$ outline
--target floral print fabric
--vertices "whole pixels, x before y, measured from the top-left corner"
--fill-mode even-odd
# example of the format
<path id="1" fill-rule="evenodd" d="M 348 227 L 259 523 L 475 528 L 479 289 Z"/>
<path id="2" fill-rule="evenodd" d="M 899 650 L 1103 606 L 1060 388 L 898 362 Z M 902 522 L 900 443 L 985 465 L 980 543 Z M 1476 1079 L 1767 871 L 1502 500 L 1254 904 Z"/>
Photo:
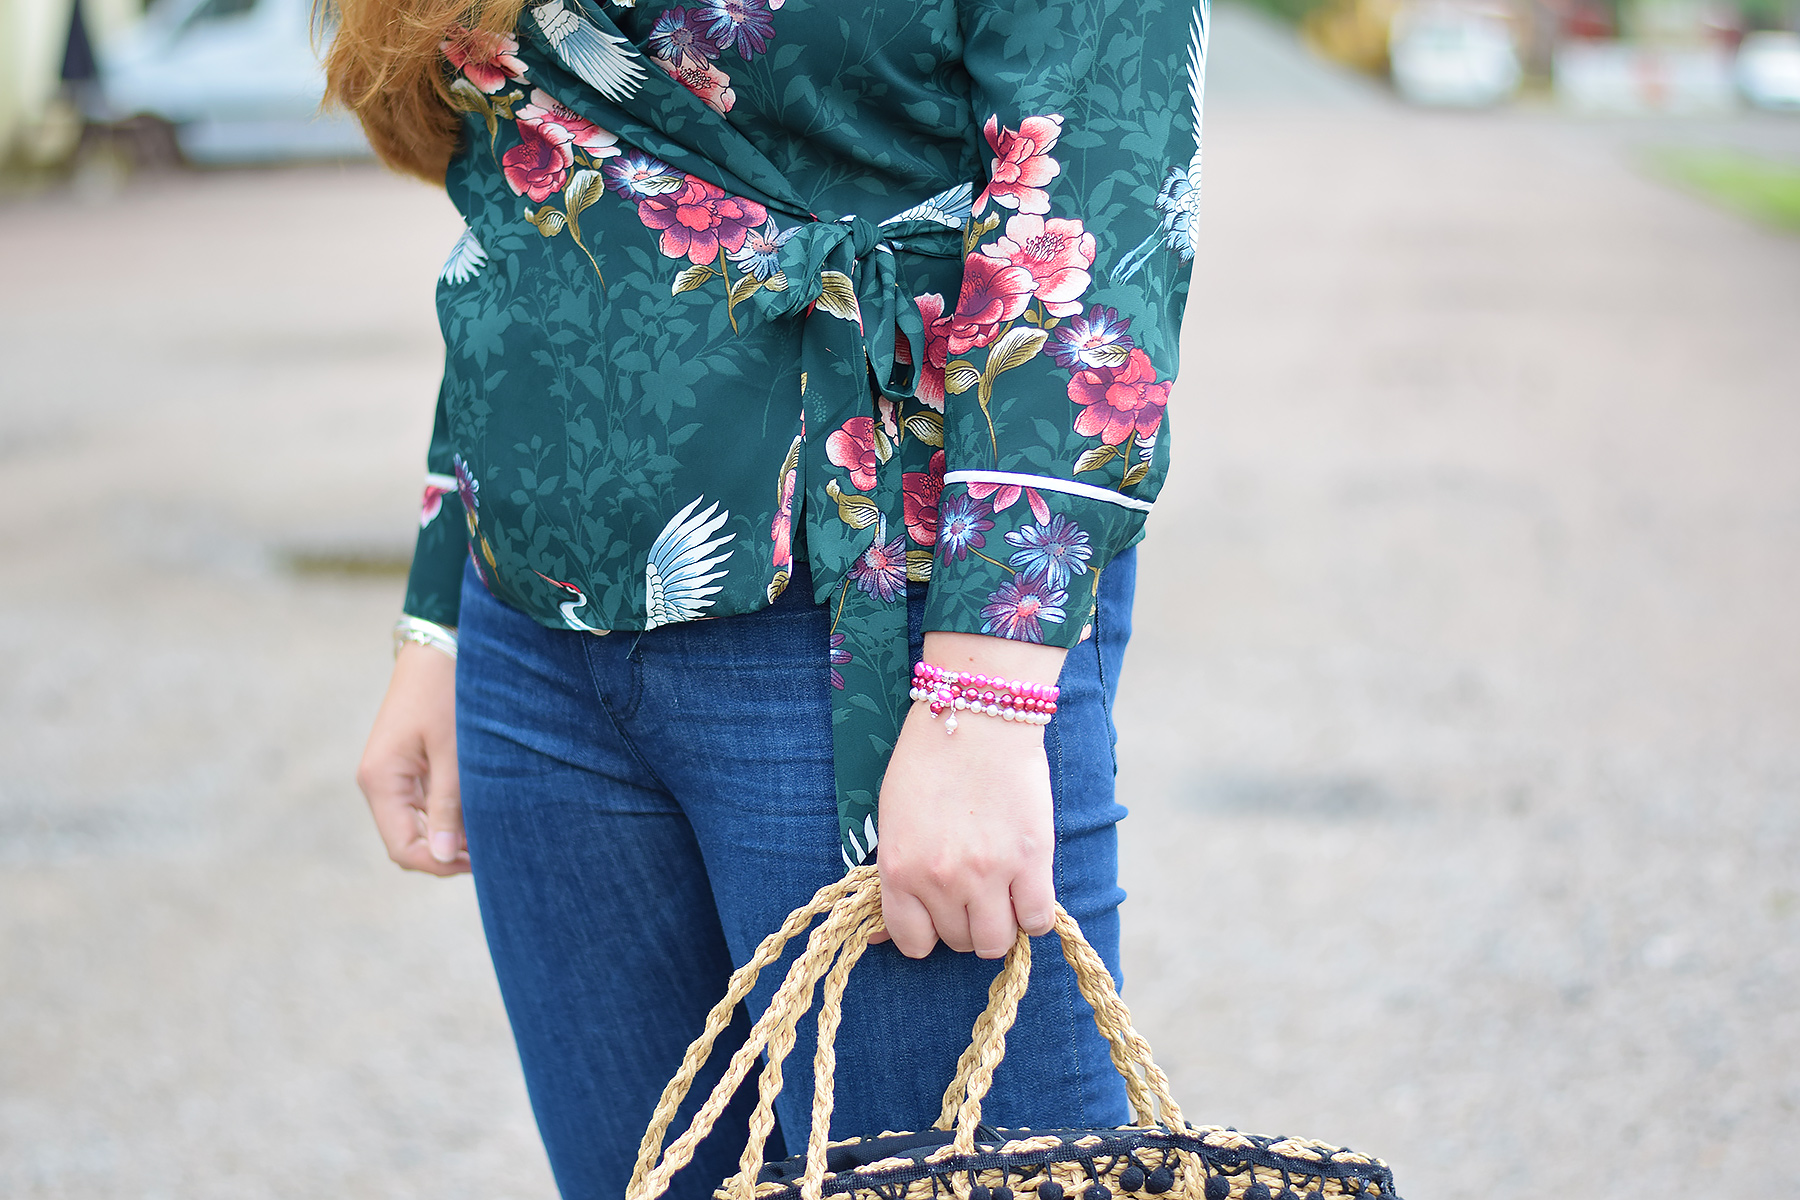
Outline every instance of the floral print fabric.
<path id="1" fill-rule="evenodd" d="M 447 356 L 406 612 L 452 625 L 464 553 L 496 596 L 549 625 L 600 633 L 752 611 L 777 598 L 804 553 L 818 600 L 834 612 L 820 672 L 833 697 L 842 848 L 847 865 L 873 854 L 879 781 L 907 706 L 906 583 L 929 582 L 927 627 L 1072 646 L 1089 620 L 1105 563 L 1136 539 L 1168 466 L 1168 404 L 1197 211 L 1207 11 L 1184 0 L 695 0 L 627 5 L 538 0 L 510 36 L 452 31 L 443 48 L 467 136 L 445 183 L 468 225 L 440 275 L 438 303 Z"/>

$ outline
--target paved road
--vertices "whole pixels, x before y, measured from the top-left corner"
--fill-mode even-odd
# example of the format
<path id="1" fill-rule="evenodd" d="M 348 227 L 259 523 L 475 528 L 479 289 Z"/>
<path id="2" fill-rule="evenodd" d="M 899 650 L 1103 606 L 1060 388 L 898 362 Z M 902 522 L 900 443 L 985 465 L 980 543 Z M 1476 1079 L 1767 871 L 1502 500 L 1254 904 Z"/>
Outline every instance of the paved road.
<path id="1" fill-rule="evenodd" d="M 1800 386 L 1800 242 L 1761 231 L 1636 174 L 1629 151 L 1659 127 L 1573 126 L 1540 114 L 1437 116 L 1402 112 L 1355 85 L 1330 80 L 1308 94 L 1225 92 L 1209 113 L 1209 206 L 1178 402 L 1179 469 L 1154 517 L 1122 712 L 1129 997 L 1193 1116 L 1344 1141 L 1388 1156 L 1408 1195 L 1445 1199 L 1793 1194 L 1800 1101 L 1800 691 Z M 438 355 L 428 289 L 456 222 L 443 197 L 361 167 L 139 180 L 130 203 L 47 195 L 0 210 L 0 571 L 0 1195 L 11 1198 L 548 1197 L 467 883 L 400 877 L 382 859 L 348 775 L 383 684 L 396 581 L 292 570 L 318 558 L 379 563 L 404 547 Z M 1787 146 L 1793 126 L 1750 121 L 1720 134 Z"/>

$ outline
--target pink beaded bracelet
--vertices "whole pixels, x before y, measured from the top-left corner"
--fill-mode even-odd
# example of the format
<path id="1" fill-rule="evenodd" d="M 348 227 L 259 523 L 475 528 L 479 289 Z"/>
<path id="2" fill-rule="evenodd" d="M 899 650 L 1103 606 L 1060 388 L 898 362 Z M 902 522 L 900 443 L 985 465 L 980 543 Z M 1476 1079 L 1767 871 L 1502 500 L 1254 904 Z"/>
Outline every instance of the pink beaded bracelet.
<path id="1" fill-rule="evenodd" d="M 1057 710 L 1060 690 L 1056 685 L 1030 683 L 977 673 L 953 672 L 921 662 L 915 664 L 910 697 L 915 701 L 927 702 L 932 718 L 952 709 L 945 723 L 946 734 L 954 734 L 958 721 L 955 711 L 967 711 L 1010 721 L 1039 725 L 1047 724 Z"/>

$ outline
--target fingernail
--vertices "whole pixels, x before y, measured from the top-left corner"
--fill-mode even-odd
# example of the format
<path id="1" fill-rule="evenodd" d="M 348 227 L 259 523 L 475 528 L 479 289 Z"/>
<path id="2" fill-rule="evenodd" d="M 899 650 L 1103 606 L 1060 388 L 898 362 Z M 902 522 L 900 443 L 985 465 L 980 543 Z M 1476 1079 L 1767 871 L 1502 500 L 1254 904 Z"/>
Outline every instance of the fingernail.
<path id="1" fill-rule="evenodd" d="M 431 834 L 429 840 L 430 853 L 437 862 L 447 864 L 454 861 L 457 853 L 456 838 L 450 831 L 436 831 Z"/>

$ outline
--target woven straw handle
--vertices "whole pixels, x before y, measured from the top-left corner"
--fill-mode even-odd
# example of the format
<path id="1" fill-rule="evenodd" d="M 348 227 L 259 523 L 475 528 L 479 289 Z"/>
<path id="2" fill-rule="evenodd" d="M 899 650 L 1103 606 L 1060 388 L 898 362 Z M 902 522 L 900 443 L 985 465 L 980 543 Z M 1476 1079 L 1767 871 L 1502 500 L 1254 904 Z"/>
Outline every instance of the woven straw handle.
<path id="1" fill-rule="evenodd" d="M 1146 1126 L 1161 1122 L 1175 1130 L 1185 1129 L 1185 1122 L 1173 1098 L 1167 1077 L 1155 1063 L 1148 1043 L 1137 1032 L 1109 973 L 1071 915 L 1058 904 L 1055 910 L 1055 930 L 1079 988 L 1108 1044 L 1111 1061 L 1125 1083 L 1135 1121 Z M 946 1091 L 936 1129 L 956 1129 L 955 1149 L 959 1154 L 972 1152 L 974 1131 L 981 1119 L 981 1103 L 991 1085 L 993 1074 L 1004 1054 L 1006 1036 L 1028 984 L 1031 960 L 1030 940 L 1021 932 L 990 992 L 990 1003 L 975 1024 L 970 1045 L 959 1061 L 956 1077 Z"/>
<path id="2" fill-rule="evenodd" d="M 773 1104 L 782 1087 L 783 1063 L 796 1042 L 798 1026 L 822 978 L 811 1129 L 802 1184 L 803 1200 L 820 1200 L 833 1100 L 836 1035 L 849 974 L 881 926 L 878 872 L 869 865 L 822 889 L 758 946 L 750 961 L 738 970 L 664 1091 L 643 1138 L 626 1200 L 657 1200 L 675 1172 L 687 1164 L 765 1048 L 769 1051 L 738 1172 L 729 1183 L 735 1200 L 753 1200 L 755 1180 L 774 1121 Z M 1124 1080 L 1137 1123 L 1187 1129 L 1164 1074 L 1154 1063 L 1148 1045 L 1136 1031 L 1104 965 L 1067 912 L 1058 905 L 1055 922 L 1065 956 L 1109 1046 L 1112 1061 Z M 988 1006 L 977 1020 L 944 1101 L 936 1128 L 954 1130 L 953 1151 L 971 1153 L 982 1108 L 1030 977 L 1030 941 L 1022 932 L 990 989 Z M 818 915 L 824 914 L 767 1008 L 688 1127 L 664 1153 L 663 1146 L 675 1114 L 739 1002 L 750 993 L 760 973 Z"/>

